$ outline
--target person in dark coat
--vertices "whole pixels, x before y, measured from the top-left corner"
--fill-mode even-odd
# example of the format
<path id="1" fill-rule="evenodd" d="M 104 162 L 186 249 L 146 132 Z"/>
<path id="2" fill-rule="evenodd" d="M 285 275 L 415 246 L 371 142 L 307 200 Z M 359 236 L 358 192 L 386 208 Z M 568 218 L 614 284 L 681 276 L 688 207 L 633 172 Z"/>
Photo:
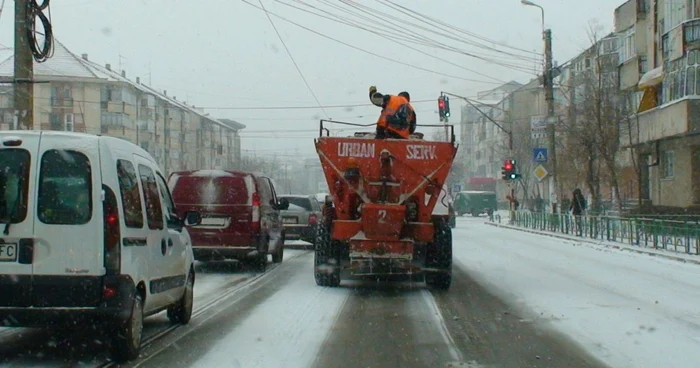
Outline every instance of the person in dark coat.
<path id="1" fill-rule="evenodd" d="M 571 201 L 570 210 L 575 217 L 576 228 L 578 235 L 582 235 L 583 230 L 582 225 L 582 218 L 583 212 L 586 208 L 586 202 L 581 190 L 577 187 L 573 192 Z"/>

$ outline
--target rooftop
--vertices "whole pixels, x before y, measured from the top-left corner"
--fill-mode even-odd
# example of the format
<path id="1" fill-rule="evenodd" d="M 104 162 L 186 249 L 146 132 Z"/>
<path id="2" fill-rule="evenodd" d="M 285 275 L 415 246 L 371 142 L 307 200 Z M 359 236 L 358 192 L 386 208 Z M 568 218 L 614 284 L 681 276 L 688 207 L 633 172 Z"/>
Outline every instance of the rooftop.
<path id="1" fill-rule="evenodd" d="M 97 81 L 122 83 L 130 86 L 143 93 L 149 94 L 174 106 L 195 114 L 211 122 L 228 129 L 241 130 L 246 126 L 232 120 L 222 119 L 233 123 L 225 123 L 210 116 L 197 108 L 168 95 L 165 91 L 161 92 L 152 87 L 141 83 L 138 76 L 134 82 L 126 77 L 126 70 L 119 71 L 112 69 L 110 64 L 101 65 L 88 59 L 88 54 L 78 56 L 74 54 L 58 40 L 54 39 L 54 55 L 44 63 L 34 62 L 34 75 L 37 79 L 41 78 L 52 79 L 92 79 Z M 14 77 L 14 57 L 10 48 L 0 49 L 0 79 L 10 79 Z"/>

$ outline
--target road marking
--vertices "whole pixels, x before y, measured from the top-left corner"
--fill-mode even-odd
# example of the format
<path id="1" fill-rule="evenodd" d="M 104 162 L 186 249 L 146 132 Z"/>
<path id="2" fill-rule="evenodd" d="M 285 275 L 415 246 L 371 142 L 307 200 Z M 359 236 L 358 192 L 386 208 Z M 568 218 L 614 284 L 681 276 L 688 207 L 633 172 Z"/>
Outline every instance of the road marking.
<path id="1" fill-rule="evenodd" d="M 441 312 L 434 298 L 429 290 L 425 289 L 420 292 L 426 303 L 432 310 L 433 314 L 438 320 L 440 333 L 444 340 L 447 344 L 452 358 L 453 359 L 459 362 L 463 362 L 463 357 L 461 353 L 457 348 L 454 340 L 448 330 L 445 321 Z"/>

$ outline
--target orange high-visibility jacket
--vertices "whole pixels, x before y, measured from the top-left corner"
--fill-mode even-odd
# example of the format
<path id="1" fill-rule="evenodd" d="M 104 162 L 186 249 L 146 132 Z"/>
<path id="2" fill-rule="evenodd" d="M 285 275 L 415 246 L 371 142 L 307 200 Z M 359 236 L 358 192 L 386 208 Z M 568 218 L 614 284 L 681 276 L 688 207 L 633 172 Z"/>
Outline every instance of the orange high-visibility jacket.
<path id="1" fill-rule="evenodd" d="M 384 129 L 395 133 L 401 137 L 407 139 L 410 137 L 411 124 L 415 117 L 415 113 L 408 100 L 402 96 L 392 95 L 388 96 L 385 95 L 385 103 L 380 116 L 377 121 L 377 126 Z M 387 96 L 388 97 L 388 101 L 386 101 Z"/>

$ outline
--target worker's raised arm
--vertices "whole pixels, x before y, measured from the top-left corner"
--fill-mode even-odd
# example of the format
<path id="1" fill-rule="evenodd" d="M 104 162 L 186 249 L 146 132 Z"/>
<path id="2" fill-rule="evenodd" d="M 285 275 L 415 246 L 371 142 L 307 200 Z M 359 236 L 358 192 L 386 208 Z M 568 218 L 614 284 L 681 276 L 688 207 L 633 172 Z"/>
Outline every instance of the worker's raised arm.
<path id="1" fill-rule="evenodd" d="M 371 86 L 369 90 L 369 97 L 372 104 L 379 107 L 383 107 L 384 101 L 384 97 L 381 93 L 377 92 L 377 88 L 375 86 Z"/>

